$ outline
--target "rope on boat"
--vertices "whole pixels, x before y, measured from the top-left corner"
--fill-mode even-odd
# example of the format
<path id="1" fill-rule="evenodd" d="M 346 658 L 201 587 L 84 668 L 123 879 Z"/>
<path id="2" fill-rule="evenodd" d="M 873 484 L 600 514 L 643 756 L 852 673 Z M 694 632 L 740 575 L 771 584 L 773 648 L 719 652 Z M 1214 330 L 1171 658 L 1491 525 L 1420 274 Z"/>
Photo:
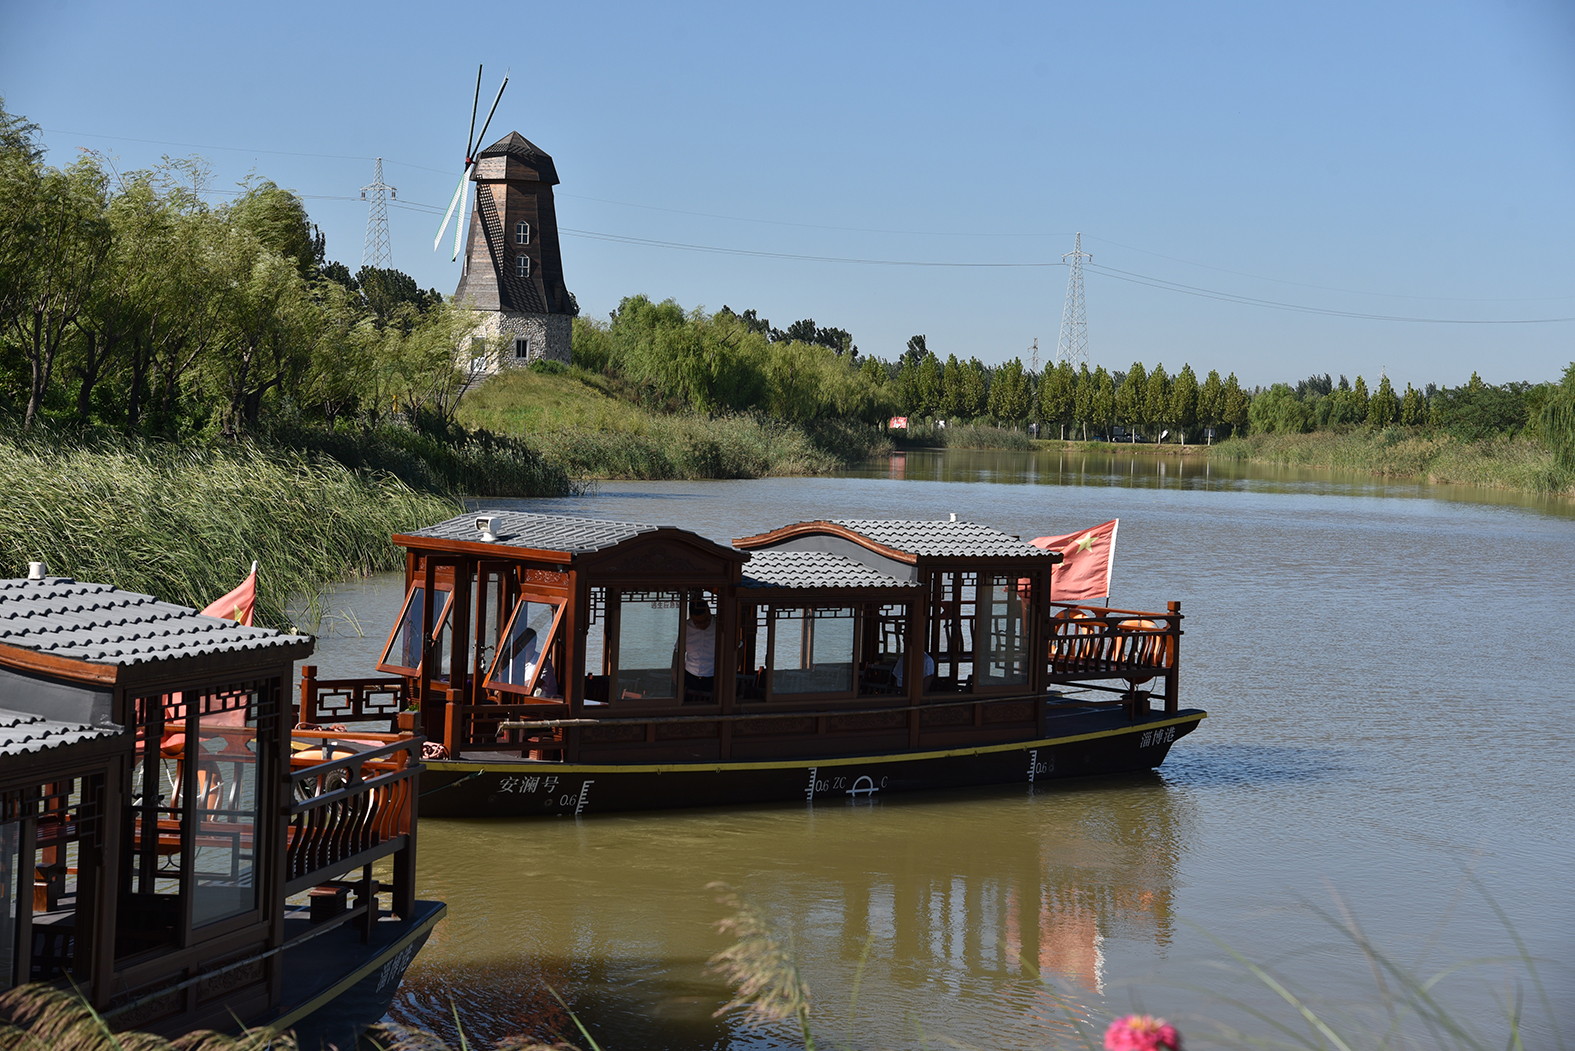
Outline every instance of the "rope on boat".
<path id="1" fill-rule="evenodd" d="M 475 770 L 456 780 L 427 791 L 420 793 L 419 797 L 424 798 L 430 795 L 448 788 L 451 788 L 470 780 L 480 776 L 484 772 L 481 770 Z"/>

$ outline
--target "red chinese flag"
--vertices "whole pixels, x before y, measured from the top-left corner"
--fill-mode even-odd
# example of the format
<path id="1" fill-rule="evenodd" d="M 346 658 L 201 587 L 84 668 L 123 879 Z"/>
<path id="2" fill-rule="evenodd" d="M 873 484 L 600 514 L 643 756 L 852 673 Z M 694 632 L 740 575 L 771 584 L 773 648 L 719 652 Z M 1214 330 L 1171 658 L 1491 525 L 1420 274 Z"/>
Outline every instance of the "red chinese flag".
<path id="1" fill-rule="evenodd" d="M 232 621 L 249 626 L 253 624 L 253 615 L 256 597 L 257 573 L 257 565 L 255 561 L 250 572 L 240 585 L 202 610 L 202 614 Z"/>
<path id="2" fill-rule="evenodd" d="M 1029 541 L 1036 547 L 1061 553 L 1064 560 L 1052 570 L 1051 599 L 1060 602 L 1081 602 L 1111 595 L 1110 582 L 1118 522 L 1117 518 L 1089 529 L 1060 536 L 1042 537 Z"/>

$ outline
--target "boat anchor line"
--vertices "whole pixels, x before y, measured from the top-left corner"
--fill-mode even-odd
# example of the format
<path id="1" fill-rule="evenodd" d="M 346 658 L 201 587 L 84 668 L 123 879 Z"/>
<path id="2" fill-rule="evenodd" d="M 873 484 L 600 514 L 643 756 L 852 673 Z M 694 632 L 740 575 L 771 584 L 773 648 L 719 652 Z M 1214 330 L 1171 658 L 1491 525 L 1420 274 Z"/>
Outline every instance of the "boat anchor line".
<path id="1" fill-rule="evenodd" d="M 590 787 L 594 782 L 591 778 L 582 782 L 581 788 L 574 812 L 575 816 L 579 816 L 586 808 L 588 802 Z"/>

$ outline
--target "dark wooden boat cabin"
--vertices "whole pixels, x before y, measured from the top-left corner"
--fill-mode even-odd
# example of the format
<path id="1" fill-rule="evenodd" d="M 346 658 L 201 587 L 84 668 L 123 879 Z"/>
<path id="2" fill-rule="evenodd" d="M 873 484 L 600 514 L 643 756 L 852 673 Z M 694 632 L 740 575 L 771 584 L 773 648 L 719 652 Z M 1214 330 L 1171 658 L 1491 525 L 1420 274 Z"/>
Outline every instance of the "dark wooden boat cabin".
<path id="1" fill-rule="evenodd" d="M 445 909 L 413 896 L 420 740 L 408 735 L 292 733 L 291 662 L 312 652 L 313 639 L 242 625 L 106 586 L 43 576 L 0 582 L 0 991 L 30 981 L 75 987 L 110 1024 L 168 1035 L 240 1024 L 296 1030 L 305 1048 L 325 1039 L 343 1046 L 385 1010 L 404 968 Z"/>
<path id="2" fill-rule="evenodd" d="M 678 528 L 515 512 L 484 512 L 394 538 L 407 549 L 407 597 L 378 669 L 387 677 L 325 681 L 303 670 L 302 713 L 316 721 L 401 717 L 444 748 L 422 776 L 429 815 L 548 813 L 730 803 L 1022 780 L 1158 766 L 1171 742 L 1195 727 L 1205 713 L 1179 708 L 1179 606 L 1155 613 L 1053 603 L 1055 555 L 988 526 L 958 521 L 808 521 L 723 545 Z"/>

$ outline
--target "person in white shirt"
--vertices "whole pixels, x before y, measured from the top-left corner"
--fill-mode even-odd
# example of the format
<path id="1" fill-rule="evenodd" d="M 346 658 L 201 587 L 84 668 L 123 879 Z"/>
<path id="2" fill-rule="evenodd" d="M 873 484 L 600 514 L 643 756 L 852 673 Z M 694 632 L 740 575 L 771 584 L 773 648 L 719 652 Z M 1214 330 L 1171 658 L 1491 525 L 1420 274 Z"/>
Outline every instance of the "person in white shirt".
<path id="1" fill-rule="evenodd" d="M 936 670 L 936 663 L 931 655 L 926 651 L 923 655 L 923 676 L 921 680 L 921 689 L 926 692 L 930 689 Z M 893 680 L 896 686 L 900 688 L 903 684 L 903 671 L 905 663 L 905 656 L 898 659 L 893 672 Z"/>
<path id="2" fill-rule="evenodd" d="M 683 659 L 684 673 L 684 702 L 708 703 L 712 699 L 714 688 L 716 642 L 716 623 L 706 602 L 702 599 L 695 599 L 690 606 L 690 616 L 685 625 L 685 638 Z"/>
<path id="3" fill-rule="evenodd" d="M 512 666 L 515 673 L 514 682 L 522 686 L 528 684 L 536 671 L 536 665 L 541 659 L 536 630 L 527 627 L 520 639 L 518 650 L 513 659 Z M 546 659 L 532 695 L 551 697 L 560 696 L 560 689 L 551 660 Z"/>

